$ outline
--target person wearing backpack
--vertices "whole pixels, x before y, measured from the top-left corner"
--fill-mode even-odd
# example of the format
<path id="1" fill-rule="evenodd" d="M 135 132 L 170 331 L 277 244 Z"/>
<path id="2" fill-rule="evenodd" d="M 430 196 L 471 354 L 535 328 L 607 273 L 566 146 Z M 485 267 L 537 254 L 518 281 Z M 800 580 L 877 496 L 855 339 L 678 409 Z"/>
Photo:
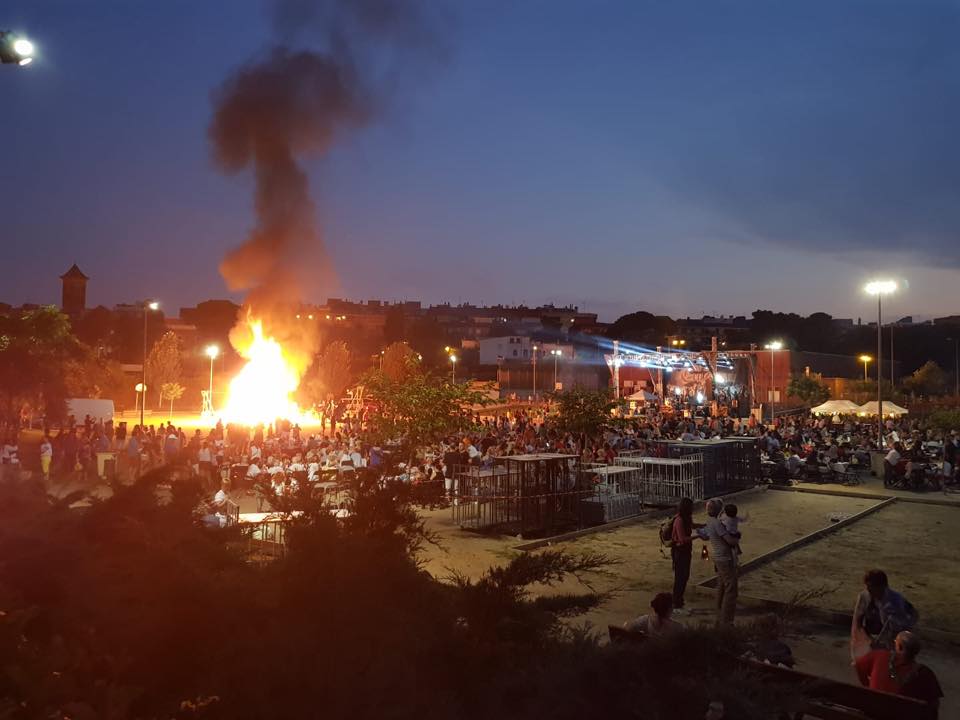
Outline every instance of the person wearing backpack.
<path id="1" fill-rule="evenodd" d="M 684 607 L 684 595 L 690 574 L 694 534 L 694 529 L 698 527 L 693 521 L 693 500 L 688 497 L 683 497 L 678 504 L 676 513 L 670 525 L 669 543 L 674 574 L 673 597 L 673 604 L 674 612 L 682 611 Z"/>

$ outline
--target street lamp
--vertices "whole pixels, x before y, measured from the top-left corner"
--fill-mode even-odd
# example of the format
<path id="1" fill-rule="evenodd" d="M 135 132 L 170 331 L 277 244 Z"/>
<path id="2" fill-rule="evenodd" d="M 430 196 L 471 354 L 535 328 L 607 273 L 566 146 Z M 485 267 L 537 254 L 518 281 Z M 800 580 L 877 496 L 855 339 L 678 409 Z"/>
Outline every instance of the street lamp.
<path id="1" fill-rule="evenodd" d="M 146 386 L 142 383 L 137 383 L 135 386 L 135 391 L 137 395 L 137 399 L 142 402 L 143 396 L 145 392 Z"/>
<path id="2" fill-rule="evenodd" d="M 141 384 L 143 388 L 141 392 L 140 417 L 140 426 L 142 431 L 144 424 L 144 410 L 145 402 L 146 380 L 147 342 L 147 327 L 148 311 L 155 311 L 159 309 L 159 303 L 156 301 L 145 301 L 143 304 L 143 351 L 142 374 Z"/>
<path id="3" fill-rule="evenodd" d="M 533 399 L 535 403 L 537 396 L 536 369 L 537 365 L 537 357 L 538 345 L 532 345 L 532 355 L 533 377 Z"/>
<path id="4" fill-rule="evenodd" d="M 775 340 L 765 345 L 765 349 L 770 350 L 771 356 L 771 382 L 770 393 L 771 415 L 771 422 L 775 424 L 775 374 L 774 370 L 775 360 L 775 352 L 781 350 L 783 347 L 783 343 L 779 340 Z"/>
<path id="5" fill-rule="evenodd" d="M 455 384 L 455 371 L 457 360 L 458 360 L 456 354 L 452 354 L 448 357 L 451 363 L 452 383 Z"/>
<path id="6" fill-rule="evenodd" d="M 864 354 L 859 356 L 859 361 L 863 362 L 864 368 L 864 382 L 867 382 L 868 378 L 868 363 L 872 361 L 873 358 L 868 355 Z"/>
<path id="7" fill-rule="evenodd" d="M 550 351 L 554 358 L 554 389 L 556 392 L 557 384 L 557 363 L 558 359 L 562 354 L 562 349 L 554 349 Z"/>
<path id="8" fill-rule="evenodd" d="M 947 342 L 955 342 L 955 394 L 960 398 L 960 338 L 946 338 Z"/>
<path id="9" fill-rule="evenodd" d="M 16 64 L 20 66 L 24 66 L 28 65 L 33 61 L 35 48 L 32 42 L 9 31 L 0 31 L 0 61 L 4 64 Z"/>
<path id="10" fill-rule="evenodd" d="M 892 280 L 875 280 L 866 284 L 864 289 L 867 294 L 876 296 L 878 303 L 877 340 L 877 386 L 878 418 L 878 449 L 883 450 L 883 425 L 882 402 L 882 378 L 881 374 L 882 364 L 882 296 L 891 294 L 897 290 L 897 283 Z"/>
<path id="11" fill-rule="evenodd" d="M 212 344 L 205 348 L 205 353 L 210 359 L 209 397 L 209 408 L 212 414 L 213 410 L 213 380 L 214 360 L 219 356 L 219 346 Z"/>

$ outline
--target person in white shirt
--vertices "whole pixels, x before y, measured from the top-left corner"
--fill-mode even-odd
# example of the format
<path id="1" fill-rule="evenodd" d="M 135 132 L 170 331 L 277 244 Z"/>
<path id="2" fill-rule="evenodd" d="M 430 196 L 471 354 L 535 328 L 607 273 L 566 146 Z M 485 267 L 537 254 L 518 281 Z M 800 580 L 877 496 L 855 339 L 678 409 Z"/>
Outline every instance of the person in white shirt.
<path id="1" fill-rule="evenodd" d="M 19 461 L 18 448 L 16 436 L 11 436 L 5 442 L 2 449 L 2 453 L 0 453 L 0 462 L 2 462 L 2 468 L 4 476 L 8 479 L 19 479 Z"/>
<path id="2" fill-rule="evenodd" d="M 896 484 L 899 480 L 896 470 L 897 466 L 901 459 L 901 447 L 899 443 L 894 443 L 890 450 L 884 458 L 884 486 L 888 487 Z"/>
<path id="3" fill-rule="evenodd" d="M 203 441 L 200 448 L 197 453 L 198 468 L 201 480 L 209 488 L 213 481 L 213 454 L 209 442 Z"/>
<path id="4" fill-rule="evenodd" d="M 658 593 L 649 604 L 654 613 L 640 616 L 631 621 L 627 621 L 623 626 L 628 631 L 641 633 L 652 638 L 662 637 L 683 630 L 683 625 L 672 619 L 673 599 L 671 593 Z"/>
<path id="5" fill-rule="evenodd" d="M 229 481 L 224 479 L 221 484 L 220 490 L 218 490 L 209 506 L 210 513 L 203 517 L 203 523 L 209 527 L 225 527 L 228 523 L 228 502 L 230 498 L 228 493 Z"/>

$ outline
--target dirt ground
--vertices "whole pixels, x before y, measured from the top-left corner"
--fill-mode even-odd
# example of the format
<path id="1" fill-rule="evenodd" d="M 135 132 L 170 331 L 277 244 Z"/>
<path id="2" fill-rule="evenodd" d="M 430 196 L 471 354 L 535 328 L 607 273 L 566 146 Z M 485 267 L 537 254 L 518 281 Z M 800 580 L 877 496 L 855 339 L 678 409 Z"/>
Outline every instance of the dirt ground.
<path id="1" fill-rule="evenodd" d="M 950 537 L 951 519 L 955 522 L 960 508 L 897 503 L 742 577 L 740 594 L 784 600 L 812 586 L 832 583 L 838 589 L 814 603 L 849 613 L 863 570 L 871 564 L 887 568 L 896 587 L 902 589 L 920 609 L 923 618 L 945 630 L 960 630 L 949 617 L 948 605 L 957 595 L 960 573 L 952 568 L 960 541 Z M 672 570 L 669 556 L 661 553 L 657 534 L 661 519 L 651 518 L 554 545 L 572 552 L 599 551 L 617 562 L 606 575 L 588 578 L 596 589 L 614 592 L 606 604 L 577 620 L 604 634 L 607 624 L 617 624 L 646 611 L 651 596 L 672 587 Z M 876 499 L 765 491 L 740 496 L 735 501 L 748 520 L 742 527 L 743 560 L 748 560 L 833 523 L 835 518 L 850 516 L 877 504 Z M 464 532 L 451 522 L 449 509 L 424 513 L 428 528 L 436 534 L 442 547 L 428 547 L 422 554 L 425 568 L 441 577 L 452 567 L 473 578 L 518 553 L 515 547 L 524 541 L 513 537 L 488 537 Z M 848 628 L 808 623 L 799 626 L 788 640 L 798 661 L 798 669 L 842 681 L 857 682 L 849 662 Z M 929 642 L 923 658 L 936 672 L 946 695 L 940 718 L 960 717 L 960 648 L 947 642 Z M 713 591 L 694 589 L 695 584 L 712 576 L 712 563 L 700 560 L 697 543 L 687 598 L 688 613 L 677 618 L 688 625 L 714 622 Z M 580 585 L 573 579 L 556 590 L 575 591 Z"/>
<path id="2" fill-rule="evenodd" d="M 591 582 L 597 589 L 616 593 L 603 607 L 590 614 L 586 619 L 599 627 L 622 622 L 645 611 L 654 593 L 672 590 L 672 567 L 668 551 L 662 551 L 657 537 L 662 518 L 649 518 L 624 526 L 591 534 L 556 545 L 572 552 L 596 552 L 604 554 L 616 563 L 610 567 L 607 575 L 591 578 Z M 781 546 L 831 523 L 831 516 L 850 516 L 876 504 L 877 500 L 763 491 L 736 497 L 741 516 L 748 519 L 742 526 L 742 559 L 747 560 Z M 429 547 L 423 555 L 426 569 L 439 576 L 452 566 L 470 577 L 476 577 L 492 565 L 500 564 L 519 551 L 513 549 L 524 541 L 511 537 L 488 537 L 462 531 L 451 522 L 448 511 L 427 512 L 428 527 L 438 534 L 442 548 Z M 695 606 L 698 601 L 693 585 L 713 576 L 712 562 L 700 559 L 701 543 L 696 543 L 688 595 Z M 559 588 L 567 591 L 576 590 L 576 583 L 572 581 Z"/>
<path id="3" fill-rule="evenodd" d="M 861 586 L 860 580 L 864 570 L 879 566 L 888 573 L 892 587 L 904 593 L 919 610 L 922 625 L 954 633 L 960 634 L 960 622 L 956 610 L 956 599 L 960 593 L 960 572 L 957 567 L 957 554 L 960 544 L 956 529 L 960 519 L 960 508 L 897 502 L 837 532 L 744 575 L 741 580 L 741 593 L 748 595 L 788 601 L 795 592 L 818 586 L 834 589 L 830 594 L 810 600 L 812 605 L 832 610 L 850 612 Z"/>

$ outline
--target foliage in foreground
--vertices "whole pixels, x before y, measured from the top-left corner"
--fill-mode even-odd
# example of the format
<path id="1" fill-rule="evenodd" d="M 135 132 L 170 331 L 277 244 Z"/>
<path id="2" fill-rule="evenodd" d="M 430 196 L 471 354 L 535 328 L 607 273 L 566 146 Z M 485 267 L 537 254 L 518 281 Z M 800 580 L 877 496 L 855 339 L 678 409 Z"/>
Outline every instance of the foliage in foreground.
<path id="1" fill-rule="evenodd" d="M 401 490 L 384 490 L 362 477 L 348 521 L 336 522 L 319 502 L 302 496 L 284 508 L 301 510 L 289 528 L 289 549 L 284 558 L 263 565 L 247 561 L 247 540 L 236 530 L 211 531 L 200 528 L 193 511 L 199 494 L 194 486 L 175 483 L 169 501 L 157 502 L 156 475 L 79 510 L 69 507 L 78 497 L 54 500 L 30 485 L 0 484 L 0 500 L 9 513 L 0 530 L 0 718 L 366 718 L 466 718 L 701 717 L 709 697 L 723 697 L 742 718 L 755 718 L 784 702 L 753 680 L 732 673 L 728 652 L 739 648 L 740 637 L 692 633 L 636 648 L 601 646 L 587 633 L 564 629 L 558 618 L 592 606 L 600 599 L 591 592 L 545 598 L 529 591 L 602 566 L 602 556 L 574 557 L 555 551 L 523 556 L 478 578 L 439 582 L 420 569 L 413 553 L 427 537 Z"/>

